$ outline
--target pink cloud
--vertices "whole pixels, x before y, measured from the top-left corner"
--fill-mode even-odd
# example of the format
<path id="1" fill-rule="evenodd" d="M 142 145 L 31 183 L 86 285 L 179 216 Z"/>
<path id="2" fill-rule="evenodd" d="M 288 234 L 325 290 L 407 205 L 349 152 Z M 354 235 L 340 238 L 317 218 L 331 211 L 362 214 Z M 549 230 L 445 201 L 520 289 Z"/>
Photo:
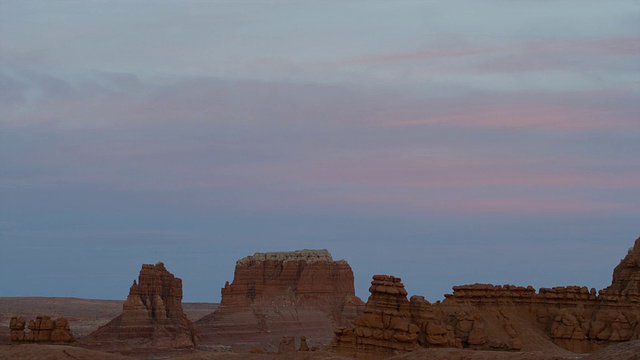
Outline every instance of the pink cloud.
<path id="1" fill-rule="evenodd" d="M 619 55 L 640 54 L 640 37 L 629 37 L 627 38 L 613 38 L 592 40 L 564 41 L 539 43 L 531 43 L 525 46 L 525 49 L 532 53 L 547 54 L 564 54 L 587 55 L 608 55 L 615 56 Z"/>
<path id="2" fill-rule="evenodd" d="M 418 156 L 408 159 L 378 156 L 352 161 L 330 161 L 314 162 L 305 167 L 305 173 L 299 173 L 295 180 L 315 186 L 344 185 L 359 185 L 372 187 L 413 189 L 436 188 L 505 187 L 579 187 L 627 189 L 636 189 L 640 181 L 640 174 L 622 174 L 618 171 L 609 174 L 605 169 L 629 167 L 627 161 L 617 164 L 612 160 L 599 164 L 594 160 L 589 163 L 591 170 L 582 170 L 586 165 L 578 160 L 563 159 L 560 153 L 556 159 L 543 159 L 516 157 L 510 158 L 506 154 L 500 159 L 489 159 L 479 156 L 445 155 L 434 154 L 434 156 Z"/>
<path id="3" fill-rule="evenodd" d="M 637 205 L 629 202 L 593 199 L 564 196 L 560 197 L 551 195 L 543 196 L 475 196 L 464 193 L 437 193 L 426 195 L 410 191 L 397 191 L 380 189 L 379 191 L 360 191 L 330 192 L 326 193 L 314 192 L 286 193 L 279 197 L 277 204 L 263 204 L 272 207 L 289 206 L 293 205 L 303 209 L 328 209 L 359 213 L 376 212 L 399 214 L 407 213 L 416 214 L 441 214 L 448 213 L 471 214 L 561 214 L 594 213 L 617 211 L 637 211 Z"/>
<path id="4" fill-rule="evenodd" d="M 507 73 L 515 73 L 531 71 L 569 69 L 579 69 L 592 58 L 615 57 L 640 54 L 640 36 L 630 38 L 617 38 L 593 40 L 572 40 L 537 42 L 527 42 L 520 45 L 506 48 L 496 49 L 495 54 L 500 56 L 472 66 L 471 68 L 484 72 Z"/>
<path id="5" fill-rule="evenodd" d="M 477 49 L 443 49 L 418 51 L 414 52 L 382 54 L 358 57 L 341 62 L 346 65 L 379 64 L 393 63 L 411 61 L 427 60 L 437 58 L 464 57 L 487 53 L 494 51 L 493 49 L 487 48 L 481 48 Z"/>
<path id="6" fill-rule="evenodd" d="M 620 128 L 636 128 L 640 126 L 640 122 L 633 119 L 633 114 L 627 114 L 624 109 L 614 108 L 594 108 L 580 107 L 572 104 L 560 105 L 529 105 L 525 104 L 519 105 L 502 105 L 487 107 L 472 107 L 461 110 L 454 110 L 450 113 L 440 114 L 411 119 L 400 119 L 380 124 L 384 127 L 411 127 L 429 125 L 435 125 L 459 127 L 515 128 L 528 128 L 556 130 L 584 130 L 615 127 Z M 590 95 L 585 93 L 585 100 Z M 584 106 L 588 105 L 586 100 Z"/>

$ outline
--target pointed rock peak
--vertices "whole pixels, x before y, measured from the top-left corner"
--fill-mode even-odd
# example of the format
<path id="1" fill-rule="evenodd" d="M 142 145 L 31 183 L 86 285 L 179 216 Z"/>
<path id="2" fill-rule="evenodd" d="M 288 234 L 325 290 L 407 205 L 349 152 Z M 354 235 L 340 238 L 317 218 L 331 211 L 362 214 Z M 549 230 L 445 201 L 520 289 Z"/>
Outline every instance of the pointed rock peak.
<path id="1" fill-rule="evenodd" d="M 634 247 L 629 249 L 627 254 L 614 269 L 613 273 L 612 284 L 607 288 L 602 290 L 601 293 L 611 295 L 618 294 L 627 299 L 636 299 L 640 293 L 640 238 L 635 240 Z"/>
<path id="2" fill-rule="evenodd" d="M 134 280 L 130 290 L 129 296 L 123 305 L 123 311 L 119 317 L 89 335 L 90 340 L 99 343 L 103 341 L 116 341 L 132 339 L 142 339 L 138 343 L 141 347 L 154 346 L 161 343 L 168 348 L 177 348 L 192 347 L 196 345 L 197 339 L 193 325 L 184 313 L 182 307 L 182 281 L 169 272 L 161 262 L 156 264 L 143 264 L 138 277 L 138 281 Z"/>
<path id="3" fill-rule="evenodd" d="M 629 253 L 633 253 L 632 252 L 640 255 L 640 236 L 639 238 L 635 240 L 635 242 L 634 247 L 629 250 Z"/>

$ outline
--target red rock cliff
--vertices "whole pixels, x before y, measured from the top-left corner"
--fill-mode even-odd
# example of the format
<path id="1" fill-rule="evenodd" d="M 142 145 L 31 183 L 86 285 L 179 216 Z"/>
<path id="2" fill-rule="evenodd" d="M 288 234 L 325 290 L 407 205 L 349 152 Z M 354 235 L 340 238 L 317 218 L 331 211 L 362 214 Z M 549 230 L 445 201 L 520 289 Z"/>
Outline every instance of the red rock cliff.
<path id="1" fill-rule="evenodd" d="M 204 342 L 244 345 L 244 347 L 276 346 L 283 335 L 305 335 L 310 342 L 326 342 L 330 340 L 333 327 L 342 324 L 351 324 L 363 307 L 362 301 L 355 296 L 353 271 L 345 260 L 334 261 L 328 250 L 302 250 L 290 252 L 257 253 L 237 261 L 232 284 L 227 282 L 222 290 L 221 304 L 216 312 L 198 321 L 196 326 Z"/>

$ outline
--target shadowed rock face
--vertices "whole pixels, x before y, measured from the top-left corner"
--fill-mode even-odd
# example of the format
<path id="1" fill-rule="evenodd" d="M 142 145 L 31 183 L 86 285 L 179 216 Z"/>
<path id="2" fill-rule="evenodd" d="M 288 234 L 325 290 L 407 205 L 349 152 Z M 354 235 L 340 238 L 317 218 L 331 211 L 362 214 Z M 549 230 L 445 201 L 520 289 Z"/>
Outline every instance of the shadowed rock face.
<path id="1" fill-rule="evenodd" d="M 215 312 L 203 318 L 195 324 L 203 343 L 220 343 L 249 348 L 254 347 L 277 347 L 282 336 L 294 336 L 305 335 L 310 342 L 328 342 L 331 338 L 334 326 L 352 324 L 364 305 L 355 295 L 353 271 L 345 260 L 334 261 L 328 250 L 303 250 L 289 252 L 257 253 L 237 261 L 232 284 L 227 282 L 222 290 L 221 304 Z"/>
<path id="2" fill-rule="evenodd" d="M 638 294 L 640 279 L 640 238 L 627 255 L 614 270 L 612 285 L 597 294 L 595 289 L 576 286 L 541 288 L 538 292 L 532 287 L 508 285 L 474 284 L 453 287 L 453 294 L 446 294 L 443 303 L 431 304 L 421 296 L 412 296 L 410 300 L 406 299 L 406 292 L 399 279 L 391 276 L 378 275 L 374 276 L 364 314 L 356 320 L 355 327 L 338 327 L 331 347 L 336 351 L 352 355 L 365 354 L 371 357 L 383 357 L 422 348 L 453 347 L 482 350 L 533 351 L 558 347 L 575 352 L 591 352 L 610 344 L 640 339 L 640 303 Z"/>
<path id="3" fill-rule="evenodd" d="M 134 279 L 127 299 L 124 303 L 122 314 L 88 336 L 85 341 L 92 342 L 112 342 L 136 340 L 136 344 L 140 344 L 163 348 L 186 348 L 195 346 L 197 341 L 193 325 L 184 313 L 182 307 L 182 281 L 167 270 L 162 262 L 153 265 L 149 264 L 143 264 L 137 283 Z"/>

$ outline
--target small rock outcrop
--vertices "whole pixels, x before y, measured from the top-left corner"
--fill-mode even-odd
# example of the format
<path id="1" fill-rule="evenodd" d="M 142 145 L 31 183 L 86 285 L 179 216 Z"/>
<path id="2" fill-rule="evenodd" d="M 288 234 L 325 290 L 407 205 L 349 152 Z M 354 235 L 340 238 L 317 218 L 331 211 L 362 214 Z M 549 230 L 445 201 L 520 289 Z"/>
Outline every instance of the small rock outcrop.
<path id="1" fill-rule="evenodd" d="M 52 319 L 48 316 L 39 316 L 34 320 L 30 320 L 28 325 L 23 317 L 12 317 L 10 320 L 10 331 L 11 343 L 28 343 L 33 342 L 38 343 L 71 344 L 76 341 L 70 329 L 68 321 L 64 318 Z M 25 333 L 25 325 L 30 331 Z"/>
<path id="2" fill-rule="evenodd" d="M 296 352 L 295 343 L 295 338 L 291 336 L 284 336 L 280 341 L 278 349 L 278 354 L 287 354 L 294 353 Z"/>
<path id="3" fill-rule="evenodd" d="M 197 321 L 196 327 L 203 343 L 220 343 L 247 348 L 270 346 L 274 347 L 283 335 L 304 333 L 315 343 L 328 343 L 332 337 L 332 329 L 337 326 L 351 324 L 361 312 L 364 304 L 355 294 L 353 270 L 345 260 L 334 261 L 328 250 L 300 250 L 288 252 L 255 253 L 236 262 L 233 283 L 227 282 L 221 290 L 221 304 L 215 312 Z"/>
<path id="4" fill-rule="evenodd" d="M 194 347 L 197 343 L 197 339 L 193 325 L 182 310 L 182 280 L 177 278 L 166 269 L 163 263 L 153 264 L 143 264 L 137 282 L 134 280 L 120 315 L 88 336 L 85 341 L 92 343 L 109 342 L 121 342 L 134 341 L 137 345 L 176 349 Z"/>
<path id="5" fill-rule="evenodd" d="M 300 344 L 299 351 L 308 351 L 310 350 L 308 345 L 306 341 L 306 337 L 305 336 L 301 336 L 300 340 Z"/>

